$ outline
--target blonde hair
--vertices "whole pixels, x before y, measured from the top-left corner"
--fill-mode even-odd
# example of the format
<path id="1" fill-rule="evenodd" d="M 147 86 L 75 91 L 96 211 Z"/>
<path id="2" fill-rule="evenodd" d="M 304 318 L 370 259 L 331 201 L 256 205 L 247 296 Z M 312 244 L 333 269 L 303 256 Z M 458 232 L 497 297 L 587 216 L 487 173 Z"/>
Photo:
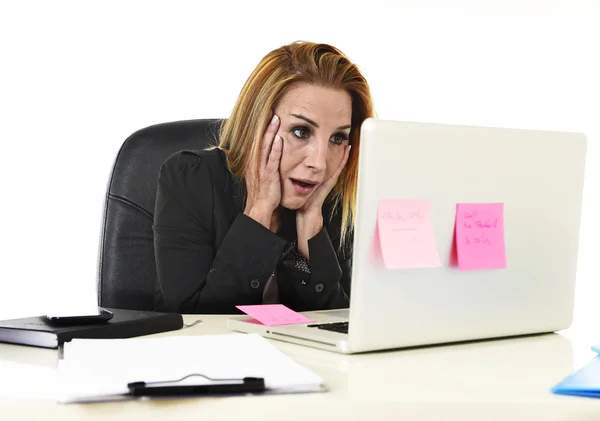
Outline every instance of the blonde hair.
<path id="1" fill-rule="evenodd" d="M 358 170 L 358 156 L 360 149 L 360 126 L 365 119 L 374 116 L 374 109 L 368 84 L 356 65 L 351 62 L 341 51 L 330 45 L 299 41 L 273 50 L 262 59 L 245 83 L 229 118 L 222 124 L 218 148 L 225 152 L 229 169 L 234 177 L 242 180 L 253 160 L 257 162 L 260 155 L 260 143 L 269 121 L 269 114 L 283 94 L 285 89 L 293 83 L 302 82 L 319 85 L 327 88 L 342 89 L 350 94 L 352 101 L 352 125 L 349 142 L 352 146 L 347 163 L 329 197 L 333 200 L 332 217 L 341 204 L 342 218 L 340 248 L 353 228 L 355 219 Z"/>

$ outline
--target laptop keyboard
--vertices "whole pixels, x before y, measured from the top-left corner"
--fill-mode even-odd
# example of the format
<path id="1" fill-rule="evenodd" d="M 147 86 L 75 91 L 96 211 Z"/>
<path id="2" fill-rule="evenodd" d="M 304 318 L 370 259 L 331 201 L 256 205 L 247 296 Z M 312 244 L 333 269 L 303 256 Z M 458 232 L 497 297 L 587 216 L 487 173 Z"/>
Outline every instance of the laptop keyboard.
<path id="1" fill-rule="evenodd" d="M 347 334 L 348 332 L 348 328 L 349 322 L 345 321 L 347 322 L 342 322 L 326 323 L 307 325 L 309 327 L 315 327 L 319 329 L 332 331 Z"/>

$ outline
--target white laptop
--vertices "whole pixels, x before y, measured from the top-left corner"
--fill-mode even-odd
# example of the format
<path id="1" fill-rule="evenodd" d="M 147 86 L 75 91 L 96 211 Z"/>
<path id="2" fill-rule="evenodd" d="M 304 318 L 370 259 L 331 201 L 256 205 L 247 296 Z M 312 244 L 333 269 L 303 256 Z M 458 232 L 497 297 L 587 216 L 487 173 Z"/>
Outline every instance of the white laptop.
<path id="1" fill-rule="evenodd" d="M 587 140 L 584 134 L 390 121 L 369 119 L 362 124 L 360 150 L 356 224 L 354 238 L 350 309 L 303 313 L 316 323 L 270 327 L 257 323 L 249 316 L 232 317 L 228 322 L 230 330 L 258 333 L 267 337 L 342 353 L 353 353 L 558 331 L 569 327 L 572 321 Z M 390 269 L 373 257 L 380 199 L 420 199 L 429 201 L 432 227 L 441 264 L 437 267 L 400 269 Z M 502 269 L 476 270 L 460 270 L 452 256 L 458 203 L 503 203 L 504 234 L 506 267 Z"/>

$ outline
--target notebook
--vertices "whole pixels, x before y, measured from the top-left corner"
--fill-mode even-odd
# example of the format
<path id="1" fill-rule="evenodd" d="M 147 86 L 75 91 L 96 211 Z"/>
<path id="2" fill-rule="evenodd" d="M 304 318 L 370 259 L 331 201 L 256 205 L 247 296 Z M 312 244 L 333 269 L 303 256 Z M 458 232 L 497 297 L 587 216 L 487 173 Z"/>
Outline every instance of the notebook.
<path id="1" fill-rule="evenodd" d="M 114 314 L 112 319 L 102 323 L 67 325 L 56 325 L 43 316 L 0 321 L 0 342 L 10 343 L 48 348 L 57 348 L 64 343 L 76 338 L 127 338 L 175 330 L 180 329 L 183 325 L 183 319 L 180 314 L 118 309 L 107 309 Z"/>
<path id="2" fill-rule="evenodd" d="M 552 388 L 552 392 L 558 394 L 600 398 L 600 354 L 583 367 L 574 373 L 568 376 Z M 600 353 L 600 346 L 595 346 L 591 348 L 595 353 Z"/>
<path id="3" fill-rule="evenodd" d="M 165 391 L 175 387 L 176 393 L 167 393 L 168 397 L 198 397 L 201 393 L 177 394 L 183 384 L 189 387 L 232 383 L 247 378 L 264 380 L 264 388 L 259 394 L 325 392 L 322 378 L 290 358 L 262 337 L 254 334 L 247 335 L 234 333 L 198 336 L 174 336 L 170 337 L 108 340 L 98 339 L 76 339 L 64 345 L 63 359 L 58 363 L 58 402 L 63 403 L 86 403 L 137 399 L 130 392 L 129 385 L 143 383 L 148 385 L 159 383 L 166 386 Z M 214 392 L 205 394 L 215 396 Z"/>

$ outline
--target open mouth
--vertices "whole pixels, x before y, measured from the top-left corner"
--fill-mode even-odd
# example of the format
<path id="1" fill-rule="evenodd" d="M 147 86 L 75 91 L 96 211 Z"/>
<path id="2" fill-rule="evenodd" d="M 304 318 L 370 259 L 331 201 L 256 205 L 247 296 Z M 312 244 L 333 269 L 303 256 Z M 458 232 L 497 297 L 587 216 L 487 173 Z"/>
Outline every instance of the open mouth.
<path id="1" fill-rule="evenodd" d="M 301 180 L 289 178 L 296 191 L 300 194 L 306 195 L 313 191 L 313 190 L 318 183 L 308 180 Z"/>

